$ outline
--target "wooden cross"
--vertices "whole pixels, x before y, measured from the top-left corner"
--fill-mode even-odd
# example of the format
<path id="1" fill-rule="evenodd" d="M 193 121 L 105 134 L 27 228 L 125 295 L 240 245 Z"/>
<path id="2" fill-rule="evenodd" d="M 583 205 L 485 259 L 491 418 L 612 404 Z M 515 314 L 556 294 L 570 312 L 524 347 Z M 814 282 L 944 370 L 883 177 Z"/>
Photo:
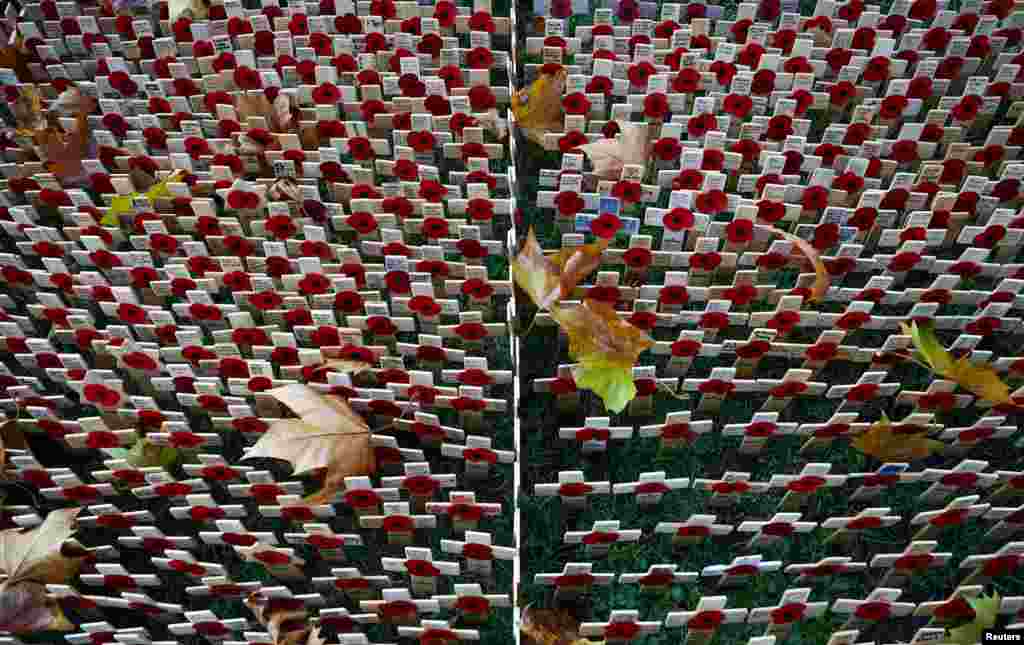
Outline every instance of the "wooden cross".
<path id="1" fill-rule="evenodd" d="M 584 544 L 588 555 L 592 557 L 603 557 L 608 555 L 612 544 L 621 543 L 636 542 L 640 540 L 642 531 L 638 529 L 620 529 L 620 522 L 616 520 L 608 520 L 604 521 L 595 521 L 591 531 L 567 531 L 564 535 L 563 543 L 568 544 Z"/>
<path id="2" fill-rule="evenodd" d="M 456 562 L 434 561 L 430 548 L 420 548 L 408 546 L 405 549 L 405 558 L 395 558 L 385 557 L 381 558 L 381 567 L 388 572 L 403 572 L 408 575 L 413 593 L 420 596 L 431 596 L 437 593 L 437 577 L 442 576 L 460 576 L 460 565 Z"/>
<path id="3" fill-rule="evenodd" d="M 794 588 L 784 591 L 778 604 L 773 607 L 758 607 L 751 609 L 747 619 L 748 624 L 760 624 L 767 623 L 765 635 L 785 639 L 791 632 L 794 624 L 800 622 L 820 616 L 828 609 L 828 602 L 808 602 L 812 590 L 808 588 Z"/>
<path id="4" fill-rule="evenodd" d="M 587 497 L 594 494 L 611 494 L 611 482 L 586 482 L 583 471 L 561 471 L 558 475 L 558 484 L 535 484 L 534 494 L 541 497 L 559 496 L 563 505 L 572 510 L 582 510 L 586 505 Z"/>
<path id="5" fill-rule="evenodd" d="M 990 488 L 998 483 L 999 476 L 995 473 L 982 473 L 988 466 L 988 461 L 964 460 L 951 470 L 946 470 L 930 468 L 924 470 L 921 480 L 933 483 L 919 498 L 921 502 L 932 505 L 944 502 L 951 496 L 977 488 Z"/>
<path id="6" fill-rule="evenodd" d="M 764 561 L 762 555 L 739 556 L 735 557 L 730 564 L 710 565 L 704 568 L 701 575 L 705 578 L 714 577 L 719 578 L 717 588 L 724 589 L 742 586 L 750 583 L 753 577 L 780 570 L 782 566 L 782 561 Z"/>
<path id="7" fill-rule="evenodd" d="M 977 504 L 981 496 L 975 495 L 956 498 L 949 502 L 945 508 L 935 511 L 923 512 L 916 515 L 911 519 L 911 525 L 923 525 L 914 536 L 914 540 L 924 540 L 938 535 L 946 528 L 950 526 L 957 526 L 971 518 L 979 518 L 989 510 L 990 504 Z"/>
<path id="8" fill-rule="evenodd" d="M 662 565 L 651 565 L 645 573 L 624 573 L 619 575 L 619 584 L 639 584 L 641 592 L 650 593 L 656 593 L 669 590 L 673 584 L 685 584 L 697 581 L 700 573 L 694 572 L 678 572 L 678 565 L 672 564 L 664 564 Z"/>
<path id="9" fill-rule="evenodd" d="M 910 615 L 916 607 L 915 603 L 902 603 L 897 601 L 902 594 L 902 589 L 878 587 L 871 591 L 864 600 L 840 598 L 833 602 L 832 611 L 836 613 L 850 615 L 843 627 L 844 629 L 864 627 L 876 623 L 884 622 L 889 619 Z"/>
<path id="10" fill-rule="evenodd" d="M 853 562 L 851 557 L 838 556 L 824 558 L 815 563 L 801 564 L 791 564 L 786 566 L 785 573 L 797 575 L 795 584 L 803 584 L 829 580 L 834 576 L 849 573 L 858 573 L 867 570 L 867 564 L 863 562 Z"/>
<path id="11" fill-rule="evenodd" d="M 611 643 L 625 643 L 660 631 L 662 626 L 660 621 L 639 621 L 639 611 L 625 610 L 612 610 L 609 622 L 585 622 L 580 625 L 580 634 L 586 637 L 604 637 L 605 641 Z"/>
<path id="12" fill-rule="evenodd" d="M 635 496 L 636 503 L 642 508 L 649 508 L 659 505 L 665 494 L 673 490 L 679 490 L 688 489 L 690 482 L 689 478 L 667 478 L 665 471 L 640 473 L 637 481 L 615 484 L 613 488 L 613 494 L 618 495 L 626 494 Z"/>
<path id="13" fill-rule="evenodd" d="M 712 641 L 720 626 L 726 624 L 735 624 L 745 622 L 749 609 L 743 608 L 725 609 L 728 602 L 728 596 L 701 596 L 694 610 L 669 612 L 665 620 L 664 626 L 668 629 L 686 627 L 686 638 L 684 642 L 688 645 L 706 645 Z"/>
<path id="14" fill-rule="evenodd" d="M 511 606 L 511 600 L 508 594 L 485 594 L 479 584 L 475 583 L 453 584 L 454 594 L 434 596 L 440 607 L 450 610 L 455 610 L 462 619 L 472 624 L 483 624 L 488 620 L 492 608 L 502 608 Z"/>
<path id="15" fill-rule="evenodd" d="M 787 492 L 779 504 L 779 510 L 796 511 L 806 506 L 811 497 L 821 488 L 842 486 L 848 478 L 844 475 L 828 475 L 832 467 L 832 463 L 811 463 L 804 466 L 799 475 L 772 475 L 768 486 L 785 488 Z"/>
<path id="16" fill-rule="evenodd" d="M 779 413 L 775 412 L 759 412 L 754 414 L 749 423 L 726 424 L 722 431 L 723 436 L 742 436 L 743 439 L 739 449 L 740 453 L 750 455 L 760 453 L 772 438 L 794 434 L 797 430 L 799 423 L 778 423 Z"/>
<path id="17" fill-rule="evenodd" d="M 817 527 L 817 522 L 800 522 L 801 513 L 776 513 L 768 522 L 744 521 L 737 528 L 737 532 L 754 534 L 746 545 L 747 550 L 751 550 L 773 544 L 795 533 L 808 533 Z"/>

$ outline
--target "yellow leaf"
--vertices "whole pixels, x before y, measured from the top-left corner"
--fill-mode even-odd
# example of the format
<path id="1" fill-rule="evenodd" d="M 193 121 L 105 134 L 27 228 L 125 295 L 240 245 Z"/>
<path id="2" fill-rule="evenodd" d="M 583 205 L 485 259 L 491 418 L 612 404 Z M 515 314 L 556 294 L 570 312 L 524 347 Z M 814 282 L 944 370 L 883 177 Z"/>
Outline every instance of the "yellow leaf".
<path id="1" fill-rule="evenodd" d="M 602 399 L 607 410 L 617 413 L 622 411 L 626 406 L 636 395 L 636 390 L 633 380 L 631 367 L 623 367 L 600 360 L 583 362 L 573 370 L 573 377 L 576 384 L 579 388 L 590 389 Z"/>
<path id="2" fill-rule="evenodd" d="M 908 434 L 895 432 L 892 422 L 884 414 L 882 419 L 876 422 L 867 430 L 854 438 L 851 443 L 853 447 L 863 453 L 874 457 L 885 462 L 913 461 L 927 457 L 946 446 L 942 442 L 928 439 L 926 432 Z"/>
<path id="3" fill-rule="evenodd" d="M 305 385 L 293 384 L 269 390 L 269 394 L 292 410 L 299 418 L 276 421 L 245 454 L 243 458 L 268 457 L 285 460 L 291 463 L 295 475 L 327 468 L 323 489 L 310 498 L 311 502 L 328 502 L 343 487 L 345 477 L 372 474 L 376 468 L 373 451 L 370 445 L 370 431 L 364 420 L 341 399 L 323 395 Z"/>
<path id="4" fill-rule="evenodd" d="M 815 282 L 811 290 L 811 296 L 807 299 L 811 302 L 820 301 L 829 289 L 831 278 L 819 252 L 807 241 L 795 235 L 776 229 L 772 229 L 775 234 L 791 242 L 811 264 L 815 271 L 816 277 Z"/>
<path id="5" fill-rule="evenodd" d="M 949 630 L 949 636 L 952 642 L 962 645 L 974 645 L 983 642 L 983 632 L 995 625 L 998 615 L 1001 602 L 1000 595 L 994 591 L 992 596 L 985 595 L 967 600 L 975 611 L 974 621 Z"/>
<path id="6" fill-rule="evenodd" d="M 1011 402 L 1010 388 L 989 365 L 976 365 L 965 356 L 956 361 L 936 337 L 933 327 L 920 327 L 915 322 L 908 326 L 903 324 L 903 331 L 911 336 L 915 349 L 934 372 L 955 382 L 978 396 L 995 404 Z"/>
<path id="7" fill-rule="evenodd" d="M 618 180 L 621 176 L 624 166 L 629 165 L 646 166 L 649 155 L 648 150 L 649 145 L 648 128 L 647 124 L 624 124 L 619 135 L 613 139 L 603 139 L 577 147 L 590 158 L 594 174 L 601 178 L 612 180 Z"/>
<path id="8" fill-rule="evenodd" d="M 101 224 L 105 226 L 119 226 L 119 215 L 133 212 L 133 200 L 144 193 L 134 192 L 128 195 L 120 195 L 112 198 L 110 207 L 101 219 Z M 164 180 L 155 184 L 145 192 L 145 196 L 152 202 L 159 199 L 173 196 L 168 185 L 178 180 L 181 175 L 181 171 L 176 171 Z"/>
<path id="9" fill-rule="evenodd" d="M 641 353 L 653 345 L 653 341 L 643 331 L 621 318 L 610 304 L 587 299 L 581 304 L 567 307 L 559 306 L 552 309 L 550 314 L 568 334 L 570 355 L 581 364 L 575 376 L 578 385 L 585 387 L 596 386 L 608 410 L 620 411 L 635 395 L 635 388 L 632 383 L 631 370 Z M 588 385 L 580 382 L 581 377 Z"/>
<path id="10" fill-rule="evenodd" d="M 608 247 L 609 241 L 603 239 L 583 246 L 566 248 L 551 256 L 545 256 L 531 227 L 523 247 L 512 263 L 511 270 L 516 283 L 528 294 L 538 307 L 545 310 L 562 298 L 568 297 L 582 280 L 600 266 L 602 253 Z"/>
<path id="11" fill-rule="evenodd" d="M 563 122 L 562 96 L 567 75 L 567 71 L 563 69 L 555 74 L 543 74 L 528 87 L 520 90 L 513 95 L 511 101 L 511 108 L 516 121 L 529 139 L 543 146 L 546 132 L 558 132 L 562 130 Z"/>
<path id="12" fill-rule="evenodd" d="M 954 363 L 951 369 L 943 375 L 959 384 L 976 395 L 995 404 L 1011 402 L 1010 388 L 989 365 L 976 365 L 965 356 Z"/>

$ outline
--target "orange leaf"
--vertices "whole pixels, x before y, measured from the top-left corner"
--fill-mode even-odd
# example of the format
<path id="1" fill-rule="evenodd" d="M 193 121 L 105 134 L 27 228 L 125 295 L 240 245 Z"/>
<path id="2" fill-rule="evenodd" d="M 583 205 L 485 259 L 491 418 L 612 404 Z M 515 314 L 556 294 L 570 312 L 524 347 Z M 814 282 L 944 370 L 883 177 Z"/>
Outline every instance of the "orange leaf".
<path id="1" fill-rule="evenodd" d="M 813 302 L 821 300 L 829 289 L 831 278 L 819 252 L 807 241 L 797 236 L 784 231 L 775 229 L 773 233 L 791 242 L 811 264 L 815 271 L 816 278 L 809 301 Z"/>
<path id="2" fill-rule="evenodd" d="M 925 458 L 933 454 L 946 446 L 942 442 L 933 440 L 927 438 L 927 433 L 907 434 L 898 434 L 893 431 L 893 425 L 889 419 L 883 415 L 883 419 L 876 422 L 867 430 L 854 438 L 852 442 L 853 447 L 863 453 L 875 457 L 884 462 L 891 462 L 912 461 Z"/>
<path id="3" fill-rule="evenodd" d="M 588 275 L 600 266 L 602 253 L 608 246 L 609 240 L 602 240 L 575 248 L 565 248 L 551 256 L 545 256 L 531 227 L 524 246 L 513 261 L 511 267 L 514 279 L 521 288 L 528 293 L 538 307 L 545 309 L 562 298 L 570 296 L 577 285 Z"/>

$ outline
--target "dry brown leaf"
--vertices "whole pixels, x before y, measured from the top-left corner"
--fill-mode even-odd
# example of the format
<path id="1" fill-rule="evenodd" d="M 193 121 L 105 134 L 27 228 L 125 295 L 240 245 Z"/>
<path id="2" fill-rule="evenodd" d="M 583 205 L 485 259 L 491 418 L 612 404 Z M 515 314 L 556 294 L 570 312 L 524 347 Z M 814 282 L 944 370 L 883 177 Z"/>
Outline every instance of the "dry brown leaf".
<path id="1" fill-rule="evenodd" d="M 326 468 L 327 472 L 323 489 L 309 499 L 312 503 L 331 500 L 335 493 L 343 487 L 345 477 L 372 474 L 376 468 L 373 451 L 370 445 L 370 431 L 365 421 L 341 399 L 323 395 L 305 385 L 293 384 L 271 390 L 267 392 L 294 412 L 300 419 L 277 420 L 245 454 L 243 458 L 268 457 L 290 461 L 294 474 L 298 475 Z"/>
<path id="2" fill-rule="evenodd" d="M 30 60 L 30 54 L 24 49 L 20 36 L 14 44 L 0 48 L 0 68 L 11 69 L 21 83 L 29 83 L 33 82 L 32 74 L 28 65 Z"/>
<path id="3" fill-rule="evenodd" d="M 517 124 L 531 141 L 543 146 L 546 132 L 560 132 L 563 128 L 563 118 L 562 97 L 568 72 L 563 69 L 554 75 L 543 74 L 528 87 L 517 91 L 511 98 L 511 108 Z"/>
<path id="4" fill-rule="evenodd" d="M 579 635 L 580 622 L 565 609 L 538 609 L 528 605 L 523 611 L 520 627 L 520 633 L 522 637 L 522 645 L 599 645 L 595 642 L 584 638 Z"/>
<path id="5" fill-rule="evenodd" d="M 287 609 L 274 606 L 273 601 L 257 591 L 249 595 L 245 600 L 245 604 L 253 613 L 259 623 L 266 627 L 273 645 L 299 645 L 306 642 L 311 635 L 309 627 L 309 617 L 305 608 L 293 609 Z"/>
<path id="6" fill-rule="evenodd" d="M 83 561 L 82 557 L 69 557 L 62 552 L 62 547 L 75 531 L 76 518 L 81 508 L 71 508 L 51 511 L 40 525 L 28 530 L 10 529 L 0 532 L 0 574 L 4 575 L 0 587 L 0 630 L 18 633 L 38 631 L 44 629 L 67 630 L 72 628 L 55 601 L 47 597 L 44 585 L 64 583 L 75 574 Z"/>
<path id="7" fill-rule="evenodd" d="M 807 241 L 797 236 L 774 228 L 775 234 L 793 243 L 815 270 L 816 278 L 808 301 L 813 302 L 820 301 L 829 289 L 831 278 L 819 252 Z"/>
<path id="8" fill-rule="evenodd" d="M 546 256 L 541 248 L 531 227 L 523 247 L 512 263 L 512 273 L 517 284 L 528 293 L 538 307 L 545 310 L 562 298 L 570 296 L 577 285 L 588 275 L 600 266 L 603 251 L 608 248 L 609 240 L 599 240 L 593 243 L 577 247 L 564 248 L 554 255 Z"/>
<path id="9" fill-rule="evenodd" d="M 6 454 L 8 450 L 29 450 L 29 445 L 21 430 L 17 419 L 11 419 L 0 424 L 0 479 L 6 479 L 5 473 L 7 462 Z"/>
<path id="10" fill-rule="evenodd" d="M 620 179 L 623 168 L 627 165 L 637 165 L 645 167 L 649 156 L 649 144 L 648 127 L 644 124 L 625 124 L 620 133 L 615 139 L 604 139 L 577 147 L 590 158 L 594 174 L 603 179 L 614 180 Z"/>
<path id="11" fill-rule="evenodd" d="M 882 419 L 872 424 L 869 429 L 854 438 L 851 443 L 854 448 L 865 454 L 871 455 L 884 462 L 909 462 L 925 458 L 944 448 L 946 444 L 927 438 L 927 432 L 915 433 L 900 433 L 894 432 L 893 424 L 884 414 Z"/>

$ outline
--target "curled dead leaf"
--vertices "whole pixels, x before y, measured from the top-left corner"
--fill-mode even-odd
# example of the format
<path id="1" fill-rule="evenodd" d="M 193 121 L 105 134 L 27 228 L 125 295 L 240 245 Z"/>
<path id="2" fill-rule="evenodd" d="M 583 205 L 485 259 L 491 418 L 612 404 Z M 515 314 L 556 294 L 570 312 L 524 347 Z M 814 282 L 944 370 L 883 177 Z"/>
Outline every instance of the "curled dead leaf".
<path id="1" fill-rule="evenodd" d="M 816 274 L 816 278 L 808 299 L 811 303 L 819 301 L 827 294 L 831 281 L 831 277 L 818 251 L 807 241 L 795 235 L 777 229 L 773 229 L 774 234 L 792 243 L 797 249 L 806 261 L 810 263 Z"/>
<path id="2" fill-rule="evenodd" d="M 559 300 L 570 296 L 578 284 L 600 266 L 603 252 L 608 248 L 609 240 L 602 239 L 595 242 L 577 247 L 564 248 L 552 255 L 545 255 L 531 227 L 523 247 L 512 263 L 511 270 L 516 283 L 528 294 L 538 307 L 546 309 Z"/>

